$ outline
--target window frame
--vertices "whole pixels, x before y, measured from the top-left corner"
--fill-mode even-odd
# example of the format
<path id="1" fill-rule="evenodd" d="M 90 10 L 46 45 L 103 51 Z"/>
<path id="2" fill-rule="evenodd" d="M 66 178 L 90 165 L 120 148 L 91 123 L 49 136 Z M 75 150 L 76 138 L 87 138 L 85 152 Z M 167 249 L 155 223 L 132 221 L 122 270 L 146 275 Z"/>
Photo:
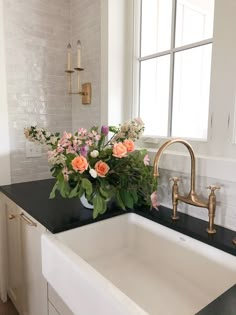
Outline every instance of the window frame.
<path id="1" fill-rule="evenodd" d="M 142 61 L 148 60 L 168 55 L 170 56 L 170 65 L 169 88 L 168 117 L 167 136 L 150 135 L 146 135 L 142 138 L 147 141 L 145 142 L 152 143 L 157 143 L 156 138 L 163 139 L 168 139 L 173 137 L 171 136 L 172 130 L 173 97 L 174 79 L 175 54 L 180 52 L 210 44 L 211 44 L 213 49 L 213 37 L 203 40 L 181 46 L 175 47 L 176 15 L 177 17 L 177 0 L 172 0 L 172 7 L 171 30 L 171 36 L 170 49 L 145 56 L 141 58 L 141 35 L 142 13 L 142 0 L 134 2 L 134 23 L 135 27 L 134 38 L 134 51 L 136 51 L 136 54 L 134 54 L 134 63 L 136 58 L 136 63 L 134 66 L 134 97 L 133 116 L 140 116 L 140 93 L 141 71 L 141 65 Z M 212 125 L 212 117 L 210 114 L 210 96 L 209 99 L 208 115 L 207 138 L 198 138 L 180 137 L 185 139 L 204 143 L 209 141 L 210 133 L 210 129 Z M 211 92 L 211 87 L 209 87 L 209 88 Z"/>

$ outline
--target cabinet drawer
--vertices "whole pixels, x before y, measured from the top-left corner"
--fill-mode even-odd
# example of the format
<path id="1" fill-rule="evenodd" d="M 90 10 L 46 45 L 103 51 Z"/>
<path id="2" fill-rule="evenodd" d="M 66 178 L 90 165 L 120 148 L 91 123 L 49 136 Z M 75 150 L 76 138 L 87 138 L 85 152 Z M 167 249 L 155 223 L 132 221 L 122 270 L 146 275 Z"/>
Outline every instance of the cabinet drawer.
<path id="1" fill-rule="evenodd" d="M 48 284 L 48 295 L 49 303 L 51 302 L 52 304 L 56 309 L 59 313 L 61 315 L 74 315 L 68 307 L 62 300 L 52 287 Z"/>
<path id="2" fill-rule="evenodd" d="M 53 305 L 49 302 L 49 314 L 47 315 L 60 315 L 56 310 Z"/>

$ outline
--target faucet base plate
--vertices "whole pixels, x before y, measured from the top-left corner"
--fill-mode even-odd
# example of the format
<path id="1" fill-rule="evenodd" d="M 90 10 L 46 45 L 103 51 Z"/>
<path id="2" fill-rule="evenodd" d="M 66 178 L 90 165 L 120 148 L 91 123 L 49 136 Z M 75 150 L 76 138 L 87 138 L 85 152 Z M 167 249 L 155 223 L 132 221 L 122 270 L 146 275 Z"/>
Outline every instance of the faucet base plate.
<path id="1" fill-rule="evenodd" d="M 215 234 L 216 233 L 216 229 L 211 229 L 207 228 L 206 230 L 208 234 Z"/>
<path id="2" fill-rule="evenodd" d="M 176 221 L 180 219 L 181 218 L 177 215 L 173 215 L 171 216 L 172 220 Z"/>

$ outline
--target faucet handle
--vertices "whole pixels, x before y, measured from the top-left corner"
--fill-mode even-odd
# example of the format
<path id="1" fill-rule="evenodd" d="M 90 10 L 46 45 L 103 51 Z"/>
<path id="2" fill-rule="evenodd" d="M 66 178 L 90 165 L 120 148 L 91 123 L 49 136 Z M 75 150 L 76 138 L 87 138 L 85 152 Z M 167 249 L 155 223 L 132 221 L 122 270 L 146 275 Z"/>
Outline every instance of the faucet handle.
<path id="1" fill-rule="evenodd" d="M 173 181 L 174 184 L 178 184 L 177 183 L 182 181 L 182 178 L 178 177 L 173 177 L 168 179 L 170 180 L 168 181 Z"/>
<path id="2" fill-rule="evenodd" d="M 222 187 L 215 185 L 211 185 L 207 186 L 207 189 L 210 189 L 213 194 L 215 191 L 220 189 Z"/>

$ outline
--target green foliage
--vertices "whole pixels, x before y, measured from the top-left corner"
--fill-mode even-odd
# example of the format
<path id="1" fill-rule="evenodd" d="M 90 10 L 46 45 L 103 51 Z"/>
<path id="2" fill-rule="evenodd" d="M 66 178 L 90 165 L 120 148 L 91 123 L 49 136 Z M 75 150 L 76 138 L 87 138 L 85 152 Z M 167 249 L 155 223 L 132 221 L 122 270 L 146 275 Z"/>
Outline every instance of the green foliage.
<path id="1" fill-rule="evenodd" d="M 107 203 L 105 199 L 98 193 L 94 196 L 93 200 L 94 210 L 93 214 L 93 218 L 95 218 L 100 214 L 102 214 L 106 212 L 107 208 Z"/>
<path id="2" fill-rule="evenodd" d="M 83 178 L 81 181 L 82 188 L 83 188 L 85 192 L 87 197 L 90 197 L 93 191 L 92 183 L 86 178 Z"/>
<path id="3" fill-rule="evenodd" d="M 143 159 L 147 153 L 146 150 L 135 151 L 129 154 L 128 158 L 122 159 L 108 159 L 111 155 L 111 150 L 107 148 L 107 152 L 103 152 L 101 155 L 104 161 L 110 162 L 110 166 L 111 170 L 107 176 L 103 178 L 83 178 L 79 175 L 72 177 L 69 183 L 64 181 L 64 177 L 57 167 L 54 167 L 52 171 L 57 177 L 57 181 L 52 190 L 49 198 L 54 198 L 57 189 L 63 198 L 79 198 L 84 194 L 90 203 L 94 205 L 93 217 L 96 218 L 99 214 L 103 214 L 107 209 L 107 201 L 111 199 L 115 200 L 118 206 L 123 210 L 130 209 L 137 207 L 151 207 L 151 201 L 150 196 L 157 186 L 157 179 L 153 175 L 153 168 L 144 164 Z M 92 163 L 96 164 L 96 157 Z"/>

